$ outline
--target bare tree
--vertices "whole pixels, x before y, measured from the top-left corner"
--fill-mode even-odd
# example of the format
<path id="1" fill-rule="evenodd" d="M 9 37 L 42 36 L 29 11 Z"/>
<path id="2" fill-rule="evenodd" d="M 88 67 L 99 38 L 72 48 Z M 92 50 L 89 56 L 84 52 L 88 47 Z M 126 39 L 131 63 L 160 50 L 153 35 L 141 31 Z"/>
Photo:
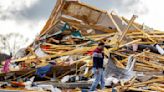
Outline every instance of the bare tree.
<path id="1" fill-rule="evenodd" d="M 6 35 L 0 35 L 0 50 L 7 53 L 8 54 L 12 55 L 11 56 L 15 55 L 17 51 L 25 45 L 28 41 L 29 40 L 22 35 L 18 33 L 10 33 Z"/>
<path id="2" fill-rule="evenodd" d="M 0 52 L 3 52 L 5 48 L 5 43 L 4 39 L 6 38 L 3 37 L 5 36 L 0 34 Z"/>

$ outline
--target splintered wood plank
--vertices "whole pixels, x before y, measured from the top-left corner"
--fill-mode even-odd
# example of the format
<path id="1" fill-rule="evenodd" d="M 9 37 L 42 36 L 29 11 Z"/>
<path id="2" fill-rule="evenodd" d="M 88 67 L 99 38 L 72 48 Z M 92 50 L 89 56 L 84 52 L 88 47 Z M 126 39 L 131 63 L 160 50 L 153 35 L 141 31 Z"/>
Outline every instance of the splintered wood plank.
<path id="1" fill-rule="evenodd" d="M 150 37 L 147 33 L 142 30 L 133 23 L 132 26 L 138 30 L 147 37 L 148 37 L 148 39 L 155 43 L 156 43 L 156 41 Z M 123 20 L 128 23 L 128 19 L 127 21 L 123 16 L 122 18 Z"/>
<path id="2" fill-rule="evenodd" d="M 158 83 L 154 83 L 149 86 L 156 86 L 164 88 L 164 84 Z"/>
<path id="3" fill-rule="evenodd" d="M 137 57 L 138 62 L 141 62 L 150 66 L 157 69 L 162 70 L 160 71 L 164 70 L 164 66 L 163 68 L 162 64 L 158 63 L 158 64 L 153 61 L 155 60 L 151 61 L 153 60 L 146 60 L 145 57 L 148 58 L 149 57 L 146 57 L 148 55 L 144 54 L 144 56 L 141 56 Z"/>
<path id="4" fill-rule="evenodd" d="M 57 0 L 57 1 L 56 5 L 51 14 L 47 22 L 46 23 L 46 24 L 43 28 L 40 33 L 40 36 L 44 35 L 47 31 L 49 31 L 50 28 L 57 23 L 57 17 L 62 8 L 64 4 L 64 0 Z"/>
<path id="5" fill-rule="evenodd" d="M 129 29 L 133 23 L 134 21 L 137 17 L 136 15 L 133 15 L 131 19 L 128 23 L 128 25 L 125 29 L 121 35 L 121 38 L 119 39 L 119 43 L 122 41 L 126 34 Z"/>
<path id="6" fill-rule="evenodd" d="M 115 54 L 120 56 L 128 58 L 127 57 L 129 56 L 118 52 L 114 52 Z"/>
<path id="7" fill-rule="evenodd" d="M 151 67 L 145 67 L 136 65 L 134 68 L 134 70 L 144 72 L 149 71 L 149 72 L 153 71 L 157 71 L 157 70 Z"/>
<path id="8" fill-rule="evenodd" d="M 22 58 L 14 60 L 14 62 L 16 62 L 28 60 L 35 59 L 37 57 L 34 55 L 30 56 L 26 56 Z"/>
<path id="9" fill-rule="evenodd" d="M 71 62 L 71 65 L 77 63 L 81 61 L 83 61 L 83 62 L 88 59 L 92 57 L 91 56 L 87 56 L 85 57 L 75 61 L 74 60 L 72 64 Z"/>
<path id="10" fill-rule="evenodd" d="M 154 79 L 144 82 L 136 83 L 135 82 L 134 87 L 139 87 L 141 85 L 145 84 L 146 85 L 150 83 L 161 82 L 163 82 L 164 81 L 164 77 L 160 78 Z"/>
<path id="11" fill-rule="evenodd" d="M 121 68 L 125 68 L 125 67 L 119 60 L 114 57 L 115 58 L 113 58 L 116 62 L 117 60 L 116 65 Z"/>
<path id="12" fill-rule="evenodd" d="M 94 46 L 90 47 L 86 47 L 80 48 L 80 47 L 73 50 L 61 53 L 60 54 L 50 55 L 39 58 L 37 59 L 43 59 L 43 60 L 48 58 L 52 58 L 60 56 L 70 55 L 77 54 L 83 54 L 87 52 L 88 51 L 96 49 L 97 46 Z"/>
<path id="13" fill-rule="evenodd" d="M 107 36 L 110 37 L 114 35 L 116 33 L 108 33 L 104 34 L 97 34 L 86 36 L 84 37 L 91 38 L 95 38 Z"/>
<path id="14" fill-rule="evenodd" d="M 92 47 L 87 47 L 74 49 L 74 50 L 63 53 L 59 54 L 59 56 L 62 55 L 69 55 L 73 54 L 78 53 L 82 54 L 88 51 L 96 48 L 98 46 L 94 46 Z"/>
<path id="15" fill-rule="evenodd" d="M 123 42 L 122 40 L 123 40 L 124 37 L 125 37 L 125 34 L 126 34 L 130 27 L 130 28 L 134 20 L 136 19 L 136 16 L 133 15 L 133 16 L 128 24 L 128 25 L 123 32 L 121 31 L 121 32 L 119 32 L 118 34 L 115 34 L 115 36 L 111 39 L 110 45 L 114 45 L 114 47 L 118 48 L 122 41 Z M 115 26 L 117 26 L 116 28 L 117 28 L 118 31 L 120 29 L 118 26 L 118 25 L 115 24 Z M 112 19 L 112 15 L 111 14 L 108 14 L 109 17 Z M 122 36 L 120 37 L 120 36 Z M 114 23 L 114 22 L 113 22 Z M 118 28 L 117 27 L 118 27 Z"/>
<path id="16" fill-rule="evenodd" d="M 128 30 L 127 36 L 128 35 L 142 35 L 144 34 L 140 31 L 136 29 L 134 30 L 129 32 Z M 164 35 L 164 32 L 147 32 L 148 35 L 158 35 L 161 36 L 159 35 Z"/>
<path id="17" fill-rule="evenodd" d="M 145 52 L 145 53 L 147 56 L 151 56 L 153 58 L 155 55 L 156 57 L 156 58 L 160 59 L 161 62 L 164 62 L 164 57 L 161 55 L 149 52 Z"/>
<path id="18" fill-rule="evenodd" d="M 118 48 L 118 44 L 119 34 L 117 32 L 111 39 L 111 41 L 107 44 L 112 46 Z"/>
<path id="19" fill-rule="evenodd" d="M 117 30 L 119 33 L 120 34 L 122 34 L 122 32 L 115 20 L 113 18 L 111 14 L 112 13 L 107 12 L 108 17 L 110 18 L 112 22 L 115 26 Z"/>
<path id="20" fill-rule="evenodd" d="M 128 90 L 132 91 L 145 92 L 150 92 L 150 90 L 138 89 L 140 88 L 129 87 Z"/>
<path id="21" fill-rule="evenodd" d="M 163 92 L 164 92 L 164 88 L 160 87 L 156 85 L 157 86 L 148 86 L 148 88 L 149 88 L 156 91 Z"/>
<path id="22" fill-rule="evenodd" d="M 143 67 L 147 67 L 150 68 L 148 67 L 153 68 L 149 65 L 145 64 L 137 62 L 137 63 L 134 64 L 137 66 Z"/>
<path id="23" fill-rule="evenodd" d="M 122 46 L 127 46 L 138 42 L 142 40 L 140 39 L 136 39 L 138 40 L 134 40 L 125 44 L 119 46 L 119 48 L 124 47 Z"/>

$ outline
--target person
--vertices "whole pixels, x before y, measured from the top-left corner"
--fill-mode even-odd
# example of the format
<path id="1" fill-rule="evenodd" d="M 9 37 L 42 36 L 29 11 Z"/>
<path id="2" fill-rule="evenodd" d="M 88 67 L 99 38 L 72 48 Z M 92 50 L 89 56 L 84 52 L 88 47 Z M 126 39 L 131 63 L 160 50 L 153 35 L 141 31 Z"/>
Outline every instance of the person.
<path id="1" fill-rule="evenodd" d="M 95 91 L 100 81 L 101 85 L 100 84 L 102 90 L 103 88 L 104 90 L 105 85 L 104 76 L 104 69 L 103 65 L 104 59 L 104 55 L 103 51 L 104 47 L 104 43 L 102 42 L 101 41 L 98 45 L 98 47 L 94 50 L 93 55 L 93 69 L 94 79 L 96 80 L 94 80 L 90 89 L 90 91 Z"/>

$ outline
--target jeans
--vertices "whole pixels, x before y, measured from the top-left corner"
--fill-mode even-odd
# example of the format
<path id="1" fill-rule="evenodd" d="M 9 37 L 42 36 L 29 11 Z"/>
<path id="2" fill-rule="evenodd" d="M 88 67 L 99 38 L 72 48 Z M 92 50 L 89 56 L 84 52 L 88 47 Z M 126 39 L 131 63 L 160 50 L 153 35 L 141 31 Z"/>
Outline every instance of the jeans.
<path id="1" fill-rule="evenodd" d="M 93 83 L 92 84 L 91 89 L 90 87 L 90 91 L 95 91 L 99 83 L 101 84 L 101 88 L 102 90 L 105 86 L 104 75 L 104 69 L 103 68 L 99 68 L 97 73 L 96 70 L 98 69 L 94 68 L 93 67 L 94 79 L 95 79 Z"/>

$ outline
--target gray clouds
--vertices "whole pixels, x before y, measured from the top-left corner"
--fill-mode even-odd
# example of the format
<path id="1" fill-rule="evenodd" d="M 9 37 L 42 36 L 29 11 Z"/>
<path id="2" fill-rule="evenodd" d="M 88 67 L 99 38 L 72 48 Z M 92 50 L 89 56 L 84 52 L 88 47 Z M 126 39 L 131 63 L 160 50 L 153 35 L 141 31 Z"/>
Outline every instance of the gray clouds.
<path id="1" fill-rule="evenodd" d="M 115 10 L 121 14 L 129 14 L 129 13 L 133 14 L 137 14 L 141 15 L 149 13 L 148 12 L 148 8 L 140 1 L 142 0 L 81 0 L 83 1 L 91 4 L 95 6 L 97 6 L 102 9 L 109 10 L 107 9 L 111 9 Z"/>
<path id="2" fill-rule="evenodd" d="M 28 19 L 33 20 L 37 19 L 35 20 L 43 19 L 47 19 L 49 16 L 55 4 L 56 0 L 40 0 L 40 1 L 31 7 L 29 8 L 24 9 L 26 10 L 22 10 L 19 14 L 25 18 Z"/>
<path id="3" fill-rule="evenodd" d="M 18 5 L 16 6 L 15 4 L 17 1 L 18 0 L 14 1 L 16 0 L 11 0 L 11 5 L 10 5 L 5 9 L 2 8 L 4 7 L 1 3 L 0 6 L 0 20 L 9 20 L 24 21 L 28 20 L 29 21 L 36 21 L 41 20 L 45 19 L 44 20 L 48 18 L 55 4 L 56 0 L 39 0 L 34 2 L 34 4 L 33 4 L 29 7 L 23 4 L 24 3 L 26 2 L 22 2 L 22 5 L 18 6 Z M 15 7 L 11 6 L 14 5 L 15 5 Z"/>
<path id="4" fill-rule="evenodd" d="M 21 7 L 12 7 L 12 3 L 13 4 L 14 4 L 18 1 L 17 0 L 11 0 L 12 2 L 11 6 L 5 9 L 1 9 L 4 7 L 0 4 L 0 20 L 4 20 L 11 19 L 18 21 L 22 21 L 26 20 L 31 21 L 46 20 L 49 16 L 55 4 L 56 0 L 36 0 L 38 1 L 33 3 L 30 7 L 26 7 L 22 5 Z M 122 14 L 126 14 L 131 13 L 140 14 L 140 15 L 148 13 L 148 9 L 143 4 L 140 0 L 80 0 L 87 3 L 95 6 L 99 8 L 107 10 L 109 9 L 113 9 L 117 11 Z M 31 2 L 33 2 L 32 0 Z"/>

